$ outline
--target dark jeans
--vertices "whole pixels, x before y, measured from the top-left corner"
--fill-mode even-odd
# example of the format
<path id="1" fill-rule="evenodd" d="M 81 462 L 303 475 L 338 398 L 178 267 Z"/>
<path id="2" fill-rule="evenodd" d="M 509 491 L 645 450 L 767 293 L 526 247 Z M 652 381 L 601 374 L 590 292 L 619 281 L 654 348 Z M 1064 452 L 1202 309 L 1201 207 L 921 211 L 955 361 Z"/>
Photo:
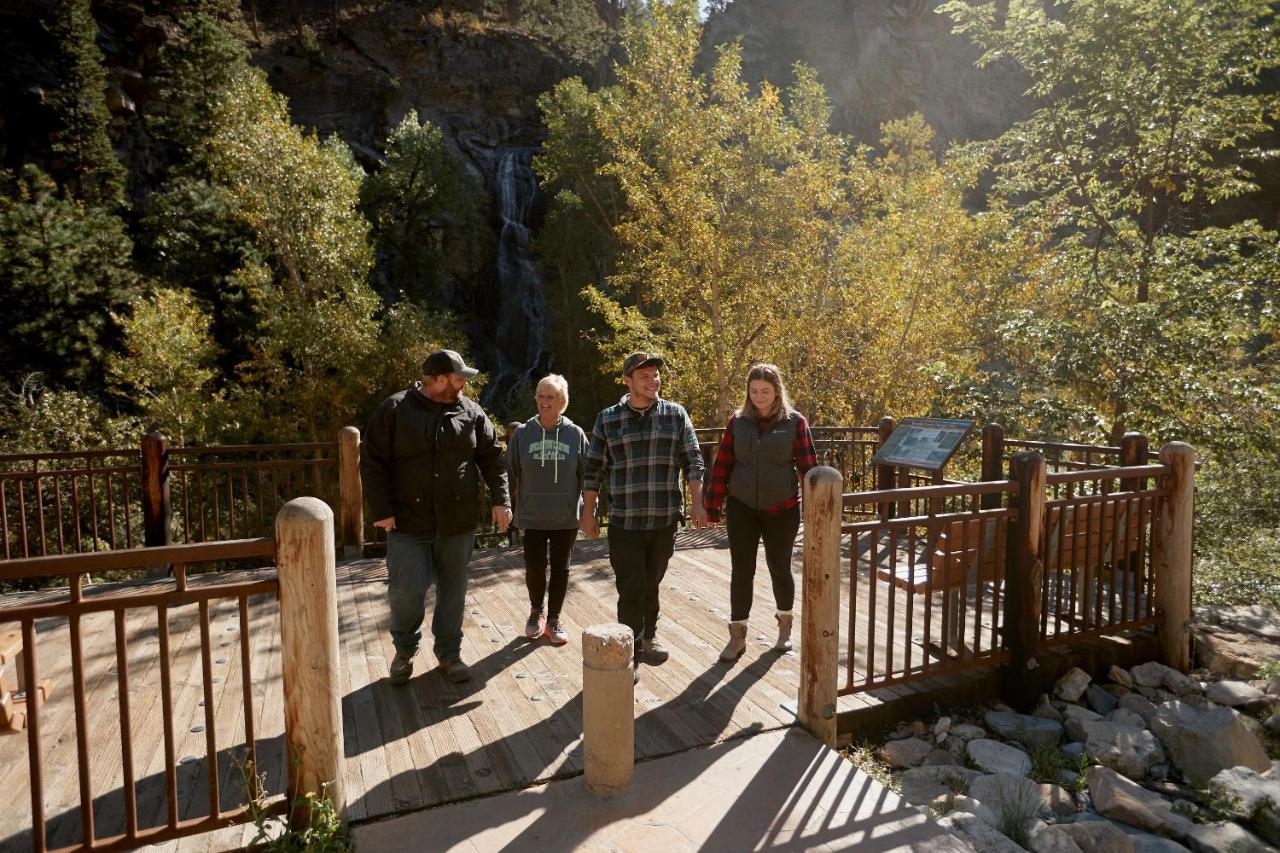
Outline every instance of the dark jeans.
<path id="1" fill-rule="evenodd" d="M 630 627 L 637 639 L 654 637 L 659 614 L 659 589 L 673 551 L 676 526 L 675 522 L 660 529 L 630 530 L 611 525 L 608 529 L 609 556 L 619 597 L 617 611 L 618 621 Z"/>
<path id="2" fill-rule="evenodd" d="M 800 521 L 800 508 L 797 506 L 773 516 L 752 508 L 730 496 L 726 501 L 725 518 L 731 555 L 731 621 L 748 620 L 753 599 L 753 585 L 759 541 L 763 538 L 766 563 L 770 573 L 776 606 L 779 611 L 790 611 L 794 605 L 795 584 L 791 571 L 792 553 Z"/>
<path id="3" fill-rule="evenodd" d="M 545 530 L 525 529 L 524 534 L 524 556 L 526 571 L 526 582 L 532 607 L 541 608 L 544 597 L 548 595 L 547 582 L 548 557 L 550 565 L 550 586 L 547 611 L 548 619 L 553 621 L 559 617 L 568 586 L 568 568 L 575 539 L 578 531 L 576 527 L 571 529 L 557 530 Z"/>
<path id="4" fill-rule="evenodd" d="M 434 581 L 437 588 L 436 600 L 432 621 L 435 657 L 442 662 L 460 659 L 468 566 L 474 542 L 474 533 L 439 536 L 422 536 L 391 530 L 387 537 L 388 597 L 390 609 L 390 628 L 396 650 L 410 652 L 417 651 L 421 637 L 421 627 L 425 613 L 425 594 Z"/>

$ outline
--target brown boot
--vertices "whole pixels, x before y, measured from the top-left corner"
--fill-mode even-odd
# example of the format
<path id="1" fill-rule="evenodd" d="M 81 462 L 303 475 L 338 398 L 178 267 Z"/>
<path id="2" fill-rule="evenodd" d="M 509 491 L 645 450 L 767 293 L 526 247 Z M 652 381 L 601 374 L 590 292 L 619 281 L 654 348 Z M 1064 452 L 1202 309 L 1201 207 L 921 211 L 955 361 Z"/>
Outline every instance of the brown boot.
<path id="1" fill-rule="evenodd" d="M 792 649 L 791 635 L 793 623 L 793 615 L 791 611 L 779 612 L 776 615 L 778 623 L 778 640 L 774 647 L 778 651 L 787 651 Z"/>
<path id="2" fill-rule="evenodd" d="M 744 653 L 746 647 L 747 623 L 744 619 L 739 621 L 732 621 L 728 622 L 729 636 L 729 641 L 719 656 L 719 661 L 729 663 L 735 661 Z"/>

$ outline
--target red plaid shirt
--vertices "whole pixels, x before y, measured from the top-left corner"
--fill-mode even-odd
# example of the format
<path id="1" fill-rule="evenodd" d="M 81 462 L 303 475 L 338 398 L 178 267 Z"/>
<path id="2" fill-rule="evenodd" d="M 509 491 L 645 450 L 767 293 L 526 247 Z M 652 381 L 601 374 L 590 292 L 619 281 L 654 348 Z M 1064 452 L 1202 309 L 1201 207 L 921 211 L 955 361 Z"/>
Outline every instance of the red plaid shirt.
<path id="1" fill-rule="evenodd" d="M 717 451 L 709 484 L 704 495 L 704 504 L 709 520 L 720 521 L 724 502 L 728 494 L 728 484 L 736 459 L 734 453 L 732 420 L 724 432 Z M 798 421 L 793 446 L 794 463 L 800 479 L 817 464 L 815 449 L 806 419 L 797 413 L 796 417 Z M 795 507 L 801 501 L 798 494 L 782 502 L 765 508 L 766 515 L 775 515 Z M 774 423 L 770 420 L 756 419 L 757 427 L 763 431 Z"/>

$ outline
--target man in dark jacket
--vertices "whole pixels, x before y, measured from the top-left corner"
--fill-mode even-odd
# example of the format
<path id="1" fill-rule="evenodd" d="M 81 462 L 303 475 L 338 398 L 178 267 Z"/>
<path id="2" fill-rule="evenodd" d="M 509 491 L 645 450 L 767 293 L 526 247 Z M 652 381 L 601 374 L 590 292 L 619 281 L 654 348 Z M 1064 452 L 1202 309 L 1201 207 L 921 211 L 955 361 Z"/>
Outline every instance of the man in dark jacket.
<path id="1" fill-rule="evenodd" d="M 390 682 L 401 685 L 409 680 L 421 637 L 426 592 L 434 581 L 438 589 L 432 624 L 435 655 L 448 678 L 455 683 L 470 680 L 470 671 L 460 658 L 467 573 L 481 504 L 480 477 L 484 478 L 493 501 L 492 518 L 499 530 L 505 530 L 512 518 L 506 473 L 493 426 L 477 403 L 460 394 L 475 373 L 456 352 L 441 349 L 423 361 L 423 380 L 383 401 L 372 416 L 362 439 L 361 468 L 365 497 L 376 525 L 387 531 L 388 596 L 392 637 L 396 651 L 390 666 Z"/>

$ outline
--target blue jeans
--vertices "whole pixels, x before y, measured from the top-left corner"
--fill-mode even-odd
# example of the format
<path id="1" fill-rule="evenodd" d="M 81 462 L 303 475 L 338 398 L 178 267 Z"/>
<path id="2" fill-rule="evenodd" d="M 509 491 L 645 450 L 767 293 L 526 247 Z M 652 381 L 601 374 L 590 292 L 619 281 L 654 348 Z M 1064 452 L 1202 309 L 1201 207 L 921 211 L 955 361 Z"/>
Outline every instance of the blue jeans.
<path id="1" fill-rule="evenodd" d="M 436 659 L 442 662 L 460 659 L 468 564 L 471 557 L 475 536 L 473 532 L 443 536 L 424 536 L 392 530 L 387 535 L 388 597 L 392 638 L 397 651 L 412 652 L 418 650 L 425 613 L 425 596 L 432 583 L 436 583 L 436 601 L 432 619 L 433 649 Z"/>

